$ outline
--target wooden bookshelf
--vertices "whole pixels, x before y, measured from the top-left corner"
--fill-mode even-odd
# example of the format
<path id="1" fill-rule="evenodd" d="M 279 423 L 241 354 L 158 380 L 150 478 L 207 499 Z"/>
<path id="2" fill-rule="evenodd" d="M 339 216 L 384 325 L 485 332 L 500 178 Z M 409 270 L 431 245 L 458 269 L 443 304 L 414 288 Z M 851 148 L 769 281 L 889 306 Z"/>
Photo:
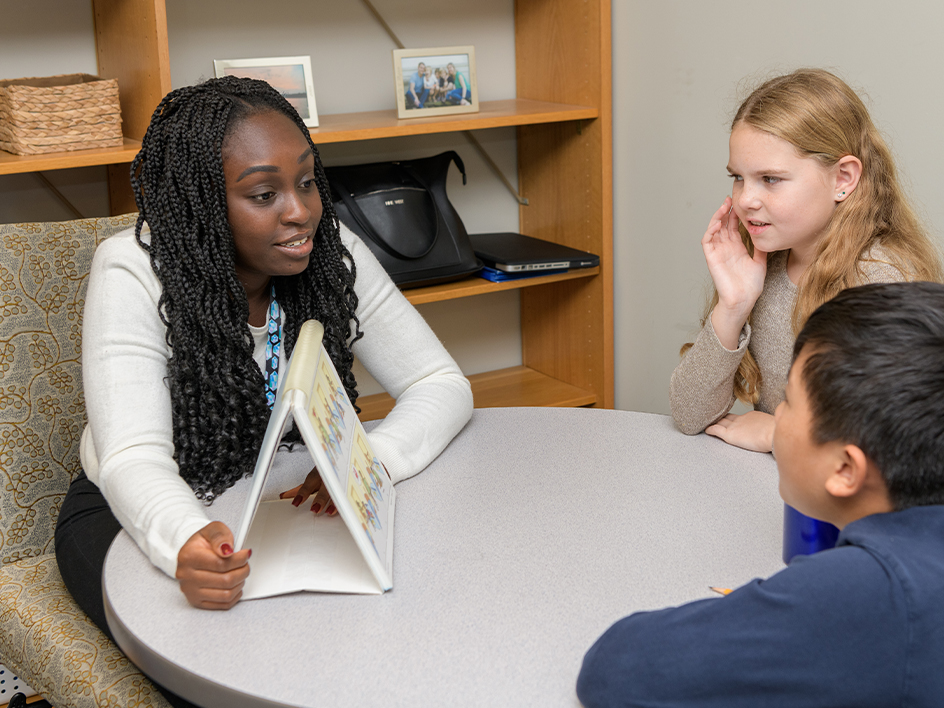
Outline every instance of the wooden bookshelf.
<path id="1" fill-rule="evenodd" d="M 522 364 L 546 376 L 594 394 L 594 407 L 614 407 L 613 354 L 612 142 L 611 11 L 610 0 L 516 0 L 515 9 L 517 98 L 592 106 L 600 112 L 598 119 L 581 122 L 526 124 L 517 129 L 519 191 L 531 204 L 518 208 L 521 233 L 599 254 L 602 268 L 598 277 L 563 281 L 544 288 L 528 288 L 521 290 Z"/>
<path id="2" fill-rule="evenodd" d="M 516 0 L 514 6 L 516 54 L 516 99 L 481 102 L 479 113 L 398 120 L 395 110 L 325 115 L 311 132 L 315 143 L 335 143 L 509 127 L 517 129 L 519 191 L 530 203 L 519 208 L 520 232 L 597 254 L 602 260 L 597 268 L 502 283 L 470 278 L 454 283 L 404 291 L 413 304 L 438 302 L 520 288 L 522 366 L 471 376 L 477 406 L 537 405 L 613 407 L 611 44 L 610 0 Z M 126 165 L 134 158 L 154 108 L 171 87 L 165 0 L 91 0 L 94 15 L 99 76 L 118 79 L 125 141 L 121 148 L 25 157 L 0 154 L 0 174 L 107 164 L 112 214 L 134 211 Z M 392 403 L 387 396 L 370 396 L 360 400 L 368 416 L 379 417 Z"/>

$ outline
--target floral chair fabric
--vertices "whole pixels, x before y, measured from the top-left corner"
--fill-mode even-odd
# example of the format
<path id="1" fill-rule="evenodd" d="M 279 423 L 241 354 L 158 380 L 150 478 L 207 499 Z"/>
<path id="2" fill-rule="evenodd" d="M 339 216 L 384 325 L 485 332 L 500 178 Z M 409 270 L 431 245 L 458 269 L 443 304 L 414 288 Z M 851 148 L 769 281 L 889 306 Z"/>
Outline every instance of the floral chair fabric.
<path id="1" fill-rule="evenodd" d="M 134 224 L 136 214 L 63 222 L 0 225 L 0 660 L 57 708 L 96 706 L 168 708 L 167 701 L 75 604 L 59 575 L 54 554 L 53 536 L 58 512 L 70 482 L 80 472 L 79 443 L 85 420 L 81 375 L 81 324 L 88 273 L 95 248 L 103 239 Z"/>

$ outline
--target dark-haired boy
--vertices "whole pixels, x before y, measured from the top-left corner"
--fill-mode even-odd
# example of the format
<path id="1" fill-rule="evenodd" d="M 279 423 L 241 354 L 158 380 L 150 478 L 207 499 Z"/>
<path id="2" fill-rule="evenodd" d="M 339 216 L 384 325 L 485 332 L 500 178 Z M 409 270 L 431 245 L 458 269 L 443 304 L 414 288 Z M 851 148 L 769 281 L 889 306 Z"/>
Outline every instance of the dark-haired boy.
<path id="1" fill-rule="evenodd" d="M 845 291 L 813 313 L 797 340 L 784 401 L 777 410 L 774 443 L 783 500 L 803 512 L 841 527 L 837 548 L 794 560 L 789 567 L 765 581 L 755 580 L 725 597 L 653 612 L 635 614 L 614 624 L 587 653 L 577 684 L 577 693 L 586 708 L 609 706 L 752 706 L 912 706 L 944 707 L 944 285 L 929 283 L 867 285 Z"/>

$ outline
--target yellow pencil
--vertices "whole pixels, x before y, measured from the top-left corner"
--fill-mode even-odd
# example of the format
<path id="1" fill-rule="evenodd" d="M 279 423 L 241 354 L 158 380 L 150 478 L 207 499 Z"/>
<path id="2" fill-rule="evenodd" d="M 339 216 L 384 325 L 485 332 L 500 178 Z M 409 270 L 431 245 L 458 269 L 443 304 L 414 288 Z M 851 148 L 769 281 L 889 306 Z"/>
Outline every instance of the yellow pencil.
<path id="1" fill-rule="evenodd" d="M 727 595 L 731 593 L 732 589 L 728 588 L 709 586 L 710 590 L 711 590 L 721 595 Z"/>

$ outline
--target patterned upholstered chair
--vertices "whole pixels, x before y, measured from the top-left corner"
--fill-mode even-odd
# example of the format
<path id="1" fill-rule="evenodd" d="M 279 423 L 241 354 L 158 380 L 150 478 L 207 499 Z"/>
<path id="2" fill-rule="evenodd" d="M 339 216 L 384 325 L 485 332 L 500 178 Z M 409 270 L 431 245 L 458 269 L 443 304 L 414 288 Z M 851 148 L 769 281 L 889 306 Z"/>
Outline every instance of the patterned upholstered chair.
<path id="1" fill-rule="evenodd" d="M 96 706 L 146 706 L 165 708 L 169 705 L 157 690 L 75 604 L 60 578 L 54 553 L 53 534 L 59 509 L 70 482 L 80 472 L 79 443 L 85 420 L 80 361 L 82 315 L 89 267 L 98 242 L 135 223 L 133 215 L 66 222 L 0 225 L 0 660 L 57 708 Z"/>

